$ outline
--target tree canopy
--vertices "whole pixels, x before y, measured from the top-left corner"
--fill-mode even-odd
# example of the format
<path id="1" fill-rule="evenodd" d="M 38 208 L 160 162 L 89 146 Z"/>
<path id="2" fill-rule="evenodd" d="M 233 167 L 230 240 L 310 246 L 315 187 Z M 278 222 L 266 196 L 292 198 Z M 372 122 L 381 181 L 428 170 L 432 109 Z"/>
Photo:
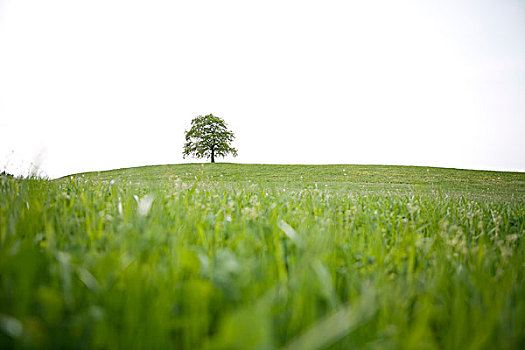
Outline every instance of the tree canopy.
<path id="1" fill-rule="evenodd" d="M 190 156 L 198 158 L 211 158 L 211 163 L 215 163 L 215 156 L 223 157 L 229 154 L 237 157 L 237 150 L 230 146 L 235 137 L 233 133 L 227 127 L 227 125 L 223 119 L 215 116 L 212 114 L 204 116 L 196 116 L 191 122 L 191 126 L 190 130 L 185 132 L 185 143 L 183 153 L 183 158 Z"/>

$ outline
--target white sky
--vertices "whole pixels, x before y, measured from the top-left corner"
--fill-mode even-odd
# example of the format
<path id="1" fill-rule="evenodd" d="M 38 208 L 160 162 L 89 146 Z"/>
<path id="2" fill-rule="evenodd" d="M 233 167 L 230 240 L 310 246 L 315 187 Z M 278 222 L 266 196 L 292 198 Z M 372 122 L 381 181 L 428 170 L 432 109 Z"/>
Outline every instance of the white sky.
<path id="1" fill-rule="evenodd" d="M 466 1 L 305 1 L 231 1 L 33 0 L 0 0 L 0 167 L 15 173 L 26 172 L 32 162 L 38 163 L 42 171 L 52 177 L 83 171 L 181 162 L 184 131 L 194 116 L 212 113 L 225 119 L 236 136 L 239 157 L 223 160 L 245 163 L 350 163 L 424 165 L 480 169 L 525 170 L 525 2 L 520 0 Z"/>

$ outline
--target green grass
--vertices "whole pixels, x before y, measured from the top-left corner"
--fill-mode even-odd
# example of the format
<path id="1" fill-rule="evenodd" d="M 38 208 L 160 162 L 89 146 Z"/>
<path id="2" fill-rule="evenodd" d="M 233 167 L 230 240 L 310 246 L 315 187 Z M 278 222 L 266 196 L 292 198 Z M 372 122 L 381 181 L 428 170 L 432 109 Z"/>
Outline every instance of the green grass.
<path id="1" fill-rule="evenodd" d="M 305 189 L 318 189 L 359 193 L 379 193 L 383 192 L 407 194 L 413 193 L 424 194 L 445 190 L 449 195 L 460 196 L 472 196 L 494 200 L 505 200 L 515 198 L 525 198 L 525 173 L 449 169 L 425 167 L 362 165 L 257 165 L 226 164 L 197 164 L 150 166 L 90 173 L 85 174 L 86 179 L 96 181 L 117 181 L 121 183 L 132 183 L 150 187 L 165 183 L 176 179 L 186 182 L 199 181 L 229 183 L 236 185 L 257 184 L 266 188 Z"/>
<path id="2" fill-rule="evenodd" d="M 525 174 L 416 167 L 336 165 L 324 166 L 191 164 L 147 167 L 81 174 L 56 180 L 0 178 L 0 344 L 1 348 L 186 349 L 516 349 L 525 348 Z"/>

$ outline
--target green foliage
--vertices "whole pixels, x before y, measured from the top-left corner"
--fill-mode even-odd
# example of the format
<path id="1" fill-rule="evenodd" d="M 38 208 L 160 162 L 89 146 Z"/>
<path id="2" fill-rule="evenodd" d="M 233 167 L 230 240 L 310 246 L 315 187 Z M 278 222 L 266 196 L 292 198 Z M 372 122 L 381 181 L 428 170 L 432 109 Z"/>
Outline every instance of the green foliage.
<path id="1" fill-rule="evenodd" d="M 237 157 L 237 150 L 230 146 L 235 137 L 233 132 L 229 131 L 224 120 L 211 114 L 204 116 L 197 116 L 192 120 L 190 130 L 185 132 L 185 138 L 186 142 L 184 146 L 183 157 L 192 156 L 199 158 L 210 158 L 213 164 L 217 156 L 223 157 L 229 154 Z"/>
<path id="2" fill-rule="evenodd" d="M 54 181 L 0 178 L 0 348 L 180 349 L 465 349 L 522 348 L 525 344 L 525 215 L 524 174 L 395 167 L 345 166 L 244 166 L 223 164 L 133 168 L 101 173 L 81 174 Z"/>

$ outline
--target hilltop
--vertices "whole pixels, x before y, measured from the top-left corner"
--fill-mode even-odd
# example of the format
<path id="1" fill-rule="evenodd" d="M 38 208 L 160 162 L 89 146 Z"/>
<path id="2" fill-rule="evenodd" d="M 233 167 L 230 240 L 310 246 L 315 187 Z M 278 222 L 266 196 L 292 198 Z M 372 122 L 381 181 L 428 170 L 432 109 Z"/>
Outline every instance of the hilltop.
<path id="1" fill-rule="evenodd" d="M 155 186 L 167 184 L 174 181 L 190 182 L 201 181 L 211 182 L 250 183 L 265 187 L 273 188 L 277 187 L 289 189 L 318 189 L 380 194 L 407 193 L 430 193 L 439 191 L 454 196 L 470 196 L 474 198 L 486 198 L 506 200 L 513 199 L 525 200 L 525 173 L 471 170 L 429 167 L 374 165 L 295 165 L 207 163 L 205 164 L 179 164 L 146 166 L 76 174 L 61 178 L 83 177 L 87 180 L 104 182 L 109 181 L 127 182 L 144 186 Z"/>

